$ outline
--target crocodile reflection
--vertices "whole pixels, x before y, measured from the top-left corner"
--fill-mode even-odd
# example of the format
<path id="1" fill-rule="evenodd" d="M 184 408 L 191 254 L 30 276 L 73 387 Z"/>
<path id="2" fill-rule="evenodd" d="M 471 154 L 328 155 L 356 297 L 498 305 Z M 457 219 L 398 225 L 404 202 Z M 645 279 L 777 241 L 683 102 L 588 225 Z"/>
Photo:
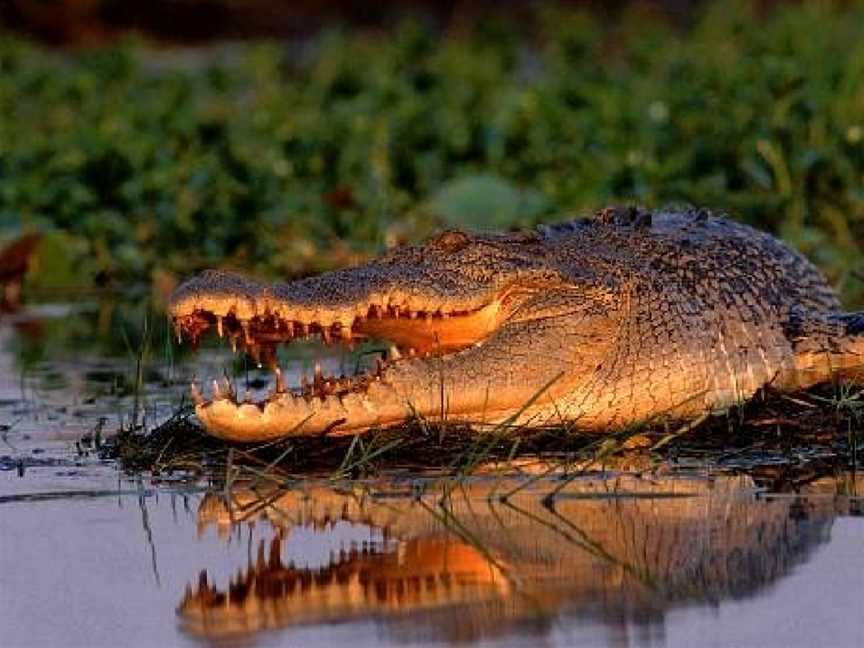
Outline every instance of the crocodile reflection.
<path id="1" fill-rule="evenodd" d="M 521 631 L 545 632 L 559 616 L 591 618 L 613 626 L 629 623 L 661 624 L 666 609 L 693 602 L 707 603 L 750 595 L 786 574 L 828 537 L 837 502 L 829 498 L 760 497 L 749 477 L 645 480 L 630 476 L 607 480 L 576 480 L 560 493 L 552 506 L 544 506 L 540 488 L 523 489 L 503 503 L 489 495 L 505 492 L 518 482 L 483 479 L 453 487 L 430 486 L 422 494 L 395 487 L 340 490 L 322 485 L 295 490 L 235 491 L 229 501 L 212 493 L 203 498 L 198 514 L 199 534 L 214 525 L 225 539 L 243 527 L 267 521 L 275 531 L 269 542 L 259 541 L 257 556 L 221 590 L 203 571 L 195 588 L 189 587 L 178 609 L 184 630 L 194 635 L 217 638 L 300 624 L 371 618 L 383 619 L 395 635 L 423 632 L 423 638 L 462 641 L 502 634 L 518 625 Z M 378 532 L 379 539 L 333 552 L 328 565 L 301 568 L 283 557 L 283 544 L 293 528 L 313 529 L 323 537 L 339 524 L 359 525 Z"/>

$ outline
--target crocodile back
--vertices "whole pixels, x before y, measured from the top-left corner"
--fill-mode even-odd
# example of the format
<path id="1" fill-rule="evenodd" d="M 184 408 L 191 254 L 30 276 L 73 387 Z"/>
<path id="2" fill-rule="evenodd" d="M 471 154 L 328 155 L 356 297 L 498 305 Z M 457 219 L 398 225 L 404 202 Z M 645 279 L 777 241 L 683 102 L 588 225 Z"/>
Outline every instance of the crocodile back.
<path id="1" fill-rule="evenodd" d="M 619 305 L 618 328 L 610 357 L 598 370 L 590 385 L 577 396 L 577 405 L 586 411 L 601 408 L 622 420 L 639 419 L 641 413 L 689 413 L 742 402 L 794 361 L 793 345 L 786 332 L 793 313 L 808 312 L 830 313 L 840 307 L 828 282 L 809 261 L 772 236 L 702 210 L 653 212 L 630 209 L 603 211 L 597 219 L 576 221 L 544 231 L 556 264 L 578 284 L 603 282 Z"/>

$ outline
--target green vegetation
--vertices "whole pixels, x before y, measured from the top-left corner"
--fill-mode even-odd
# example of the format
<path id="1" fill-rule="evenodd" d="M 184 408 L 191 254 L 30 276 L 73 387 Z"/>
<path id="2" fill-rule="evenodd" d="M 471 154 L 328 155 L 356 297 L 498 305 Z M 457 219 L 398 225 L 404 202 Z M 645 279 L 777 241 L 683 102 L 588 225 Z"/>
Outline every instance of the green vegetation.
<path id="1" fill-rule="evenodd" d="M 850 306 L 864 303 L 864 25 L 864 3 L 809 3 L 758 16 L 749 3 L 715 2 L 685 32 L 633 11 L 611 25 L 587 14 L 542 9 L 529 27 L 491 21 L 459 34 L 440 35 L 406 22 L 389 35 L 332 31 L 307 43 L 230 45 L 201 51 L 164 51 L 133 44 L 63 55 L 5 37 L 0 44 L 0 239 L 23 227 L 48 231 L 35 284 L 148 279 L 156 271 L 179 273 L 217 264 L 282 275 L 330 267 L 397 241 L 417 239 L 444 221 L 496 228 L 562 218 L 619 200 L 654 205 L 684 201 L 717 208 L 779 234 L 816 260 L 839 286 Z"/>

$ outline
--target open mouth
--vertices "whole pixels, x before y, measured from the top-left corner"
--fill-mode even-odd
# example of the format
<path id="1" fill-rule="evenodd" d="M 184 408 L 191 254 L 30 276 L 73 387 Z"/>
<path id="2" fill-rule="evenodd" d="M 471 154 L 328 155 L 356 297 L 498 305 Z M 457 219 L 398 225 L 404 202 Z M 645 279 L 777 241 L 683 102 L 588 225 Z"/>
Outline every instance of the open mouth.
<path id="1" fill-rule="evenodd" d="M 172 307 L 172 319 L 178 339 L 196 345 L 205 332 L 212 329 L 237 352 L 246 353 L 257 365 L 268 367 L 275 375 L 275 388 L 266 399 L 253 404 L 263 410 L 270 401 L 288 397 L 309 403 L 366 392 L 374 382 L 386 382 L 388 373 L 397 363 L 452 354 L 479 343 L 496 329 L 500 316 L 500 302 L 494 301 L 471 310 L 437 311 L 413 310 L 395 305 L 361 307 L 351 319 L 327 320 L 327 313 L 305 309 L 267 309 L 258 313 L 244 312 L 238 316 L 238 309 L 215 304 L 212 311 L 203 303 L 190 310 Z M 326 346 L 342 345 L 351 348 L 360 343 L 372 340 L 385 343 L 388 351 L 378 356 L 373 366 L 352 376 L 326 375 L 317 362 L 312 378 L 301 377 L 298 385 L 288 385 L 278 364 L 277 346 L 308 340 L 318 341 Z M 209 402 L 197 384 L 192 384 L 192 396 L 197 406 L 206 406 L 213 402 L 226 400 L 238 404 L 235 391 L 214 381 Z"/>

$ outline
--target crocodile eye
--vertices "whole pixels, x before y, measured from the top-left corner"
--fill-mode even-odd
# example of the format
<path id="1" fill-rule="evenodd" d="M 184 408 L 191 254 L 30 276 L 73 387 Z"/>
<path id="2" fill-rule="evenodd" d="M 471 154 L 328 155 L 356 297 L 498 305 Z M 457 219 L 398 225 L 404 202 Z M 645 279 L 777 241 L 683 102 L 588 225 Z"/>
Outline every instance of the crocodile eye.
<path id="1" fill-rule="evenodd" d="M 459 230 L 446 230 L 430 241 L 430 245 L 442 251 L 451 253 L 459 251 L 468 245 L 471 240 L 468 234 Z"/>

